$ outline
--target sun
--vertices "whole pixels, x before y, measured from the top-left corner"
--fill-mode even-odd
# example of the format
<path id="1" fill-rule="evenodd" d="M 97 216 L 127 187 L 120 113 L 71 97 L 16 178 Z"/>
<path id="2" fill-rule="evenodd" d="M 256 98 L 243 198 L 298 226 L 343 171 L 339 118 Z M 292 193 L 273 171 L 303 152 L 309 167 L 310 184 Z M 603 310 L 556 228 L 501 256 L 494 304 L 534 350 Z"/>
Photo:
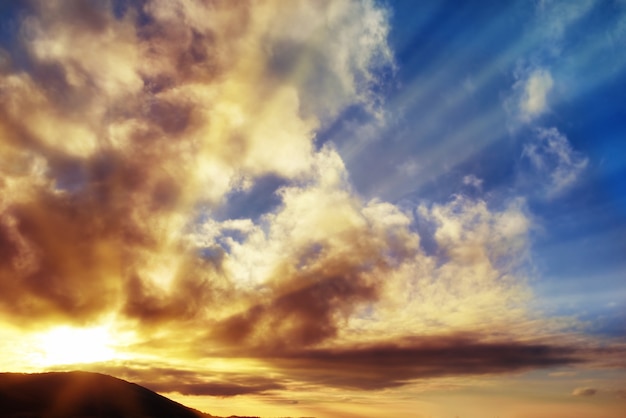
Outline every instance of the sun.
<path id="1" fill-rule="evenodd" d="M 32 358 L 34 363 L 41 367 L 46 367 L 62 365 L 91 363 L 111 360 L 121 357 L 116 351 L 114 345 L 115 339 L 107 326 L 100 326 L 85 328 L 79 328 L 67 326 L 59 326 L 34 337 L 34 354 Z"/>

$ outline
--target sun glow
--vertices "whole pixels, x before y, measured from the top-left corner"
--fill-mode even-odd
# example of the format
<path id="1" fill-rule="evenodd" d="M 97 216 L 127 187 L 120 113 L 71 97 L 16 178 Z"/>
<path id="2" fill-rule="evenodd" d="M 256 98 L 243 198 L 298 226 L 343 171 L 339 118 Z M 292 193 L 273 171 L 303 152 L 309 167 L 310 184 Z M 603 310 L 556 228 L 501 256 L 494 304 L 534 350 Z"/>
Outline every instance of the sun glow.
<path id="1" fill-rule="evenodd" d="M 43 367 L 61 365 L 99 362 L 119 358 L 120 354 L 114 348 L 114 339 L 108 327 L 102 326 L 87 328 L 77 328 L 66 326 L 60 326 L 52 329 L 35 337 L 33 359 L 33 363 Z"/>

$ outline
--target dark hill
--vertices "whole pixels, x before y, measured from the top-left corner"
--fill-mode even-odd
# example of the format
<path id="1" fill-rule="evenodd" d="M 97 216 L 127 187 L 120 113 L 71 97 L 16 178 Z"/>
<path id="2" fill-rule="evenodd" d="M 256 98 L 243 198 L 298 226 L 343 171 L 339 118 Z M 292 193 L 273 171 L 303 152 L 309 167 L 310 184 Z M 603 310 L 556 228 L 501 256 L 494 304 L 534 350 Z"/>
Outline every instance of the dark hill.
<path id="1" fill-rule="evenodd" d="M 206 418 L 211 416 L 191 409 L 138 385 L 106 375 L 86 372 L 55 372 L 35 374 L 0 373 L 0 417 L 5 418 L 179 418 Z"/>

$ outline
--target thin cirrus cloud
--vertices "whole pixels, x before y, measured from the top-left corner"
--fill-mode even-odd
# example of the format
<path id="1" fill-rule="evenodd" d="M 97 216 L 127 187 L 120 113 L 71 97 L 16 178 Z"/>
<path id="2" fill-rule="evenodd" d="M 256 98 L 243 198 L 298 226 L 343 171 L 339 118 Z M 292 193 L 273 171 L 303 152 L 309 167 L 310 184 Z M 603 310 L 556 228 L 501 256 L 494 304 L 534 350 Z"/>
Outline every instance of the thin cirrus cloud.
<path id="1" fill-rule="evenodd" d="M 571 3 L 549 1 L 537 3 L 534 17 L 536 28 L 533 35 L 542 41 L 534 52 L 528 51 L 519 61 L 514 76 L 516 80 L 512 87 L 510 94 L 503 103 L 509 120 L 509 127 L 524 132 L 524 128 L 531 127 L 529 138 L 523 146 L 522 158 L 527 159 L 532 167 L 531 172 L 521 172 L 520 177 L 532 177 L 531 183 L 536 184 L 538 179 L 549 178 L 548 182 L 538 181 L 543 183 L 541 197 L 551 199 L 561 196 L 576 184 L 589 162 L 587 157 L 573 148 L 566 135 L 562 134 L 557 127 L 543 127 L 543 117 L 551 111 L 551 102 L 557 102 L 564 99 L 567 89 L 577 89 L 572 85 L 571 76 L 559 65 L 559 59 L 563 59 L 563 40 L 567 34 L 576 28 L 594 6 L 594 2 L 586 1 Z"/>
<path id="2" fill-rule="evenodd" d="M 537 175 L 549 180 L 544 186 L 546 197 L 553 197 L 557 196 L 573 186 L 589 164 L 588 158 L 573 149 L 567 138 L 553 127 L 548 129 L 544 128 L 539 128 L 535 129 L 535 138 L 524 145 L 523 156 L 528 159 Z"/>
<path id="3" fill-rule="evenodd" d="M 35 1 L 21 20 L 19 46 L 25 55 L 0 68 L 0 135 L 0 251 L 0 315 L 5 323 L 35 331 L 63 323 L 86 327 L 114 317 L 113 329 L 134 336 L 123 348 L 131 359 L 117 368 L 105 363 L 94 367 L 129 377 L 161 391 L 197 395 L 230 396 L 280 391 L 294 384 L 371 389 L 395 387 L 417 379 L 456 375 L 508 373 L 589 361 L 587 357 L 548 338 L 563 325 L 531 311 L 527 266 L 532 219 L 523 198 L 515 197 L 498 206 L 459 195 L 444 203 L 423 203 L 410 206 L 363 198 L 355 191 L 342 157 L 333 144 L 315 145 L 316 135 L 349 107 L 358 106 L 378 120 L 383 120 L 378 74 L 396 68 L 388 43 L 388 11 L 372 1 L 318 2 L 233 2 L 145 1 L 115 12 L 107 3 L 77 1 Z M 587 164 L 557 131 L 539 129 L 536 143 L 524 152 L 536 170 L 549 170 L 554 191 L 569 187 Z M 269 177 L 277 179 L 274 204 L 248 216 L 229 220 L 222 210 L 234 194 L 249 192 Z M 521 113 L 534 117 L 546 111 L 552 80 L 548 71 L 531 73 L 519 87 Z M 221 375 L 192 372 L 179 364 L 210 359 L 255 361 L 276 375 L 261 379 L 253 367 Z M 160 358 L 167 366 L 145 368 L 145 355 Z M 482 182 L 470 174 L 463 182 L 480 190 Z"/>

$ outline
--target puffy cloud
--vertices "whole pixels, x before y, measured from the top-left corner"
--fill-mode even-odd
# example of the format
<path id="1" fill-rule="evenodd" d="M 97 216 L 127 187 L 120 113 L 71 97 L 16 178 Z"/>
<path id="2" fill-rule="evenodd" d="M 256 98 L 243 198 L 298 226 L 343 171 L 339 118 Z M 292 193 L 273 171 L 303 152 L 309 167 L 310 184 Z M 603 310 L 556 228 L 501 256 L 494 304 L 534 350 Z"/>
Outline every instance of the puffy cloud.
<path id="1" fill-rule="evenodd" d="M 275 350 L 322 344 L 333 345 L 399 337 L 424 333 L 437 334 L 480 326 L 482 331 L 505 332 L 506 327 L 524 323 L 527 314 L 524 308 L 527 293 L 520 268 L 526 260 L 526 237 L 530 224 L 520 201 L 514 201 L 502 211 L 491 211 L 484 202 L 458 197 L 446 205 L 419 208 L 419 219 L 432 225 L 438 253 L 430 256 L 421 249 L 419 235 L 411 229 L 414 216 L 391 204 L 375 201 L 364 203 L 351 194 L 342 176 L 343 166 L 332 150 L 326 149 L 328 156 L 321 159 L 316 181 L 302 186 L 282 189 L 283 204 L 278 210 L 265 216 L 258 226 L 249 221 L 208 221 L 201 229 L 199 237 L 217 236 L 226 249 L 222 266 L 243 294 L 250 292 L 248 297 L 231 302 L 232 314 L 219 320 L 210 337 L 214 344 L 220 341 L 244 351 L 247 345 L 256 350 Z M 234 229 L 240 234 L 237 240 L 231 236 Z"/>
<path id="2" fill-rule="evenodd" d="M 555 128 L 537 128 L 535 131 L 535 138 L 524 146 L 523 156 L 527 158 L 535 171 L 540 177 L 549 179 L 545 186 L 545 192 L 548 198 L 557 196 L 572 186 L 578 179 L 587 166 L 589 161 L 586 157 L 572 148 L 567 138 L 563 135 Z"/>
<path id="3" fill-rule="evenodd" d="M 360 103 L 374 113 L 380 112 L 379 99 L 373 91 L 381 82 L 372 72 L 393 68 L 393 57 L 386 40 L 389 31 L 387 11 L 383 8 L 374 6 L 374 2 L 369 0 L 360 2 L 329 2 L 324 13 L 313 12 L 314 7 L 306 2 L 292 2 L 286 7 L 282 4 L 278 13 L 279 19 L 298 23 L 275 26 L 268 36 L 271 57 L 268 67 L 271 76 L 284 80 L 285 75 L 307 98 L 302 109 L 307 113 L 312 113 L 324 119 L 334 117 L 341 108 L 352 103 Z"/>
<path id="4" fill-rule="evenodd" d="M 579 387 L 581 388 L 577 388 L 572 391 L 572 396 L 583 397 L 589 397 L 593 396 L 597 393 L 597 389 L 588 387 Z"/>
<path id="5" fill-rule="evenodd" d="M 513 86 L 513 91 L 511 96 L 505 101 L 505 107 L 514 119 L 523 123 L 527 123 L 549 110 L 548 96 L 554 85 L 554 81 L 548 69 L 541 68 L 524 71 L 519 71 L 516 75 L 517 80 Z"/>
<path id="6" fill-rule="evenodd" d="M 256 179 L 269 174 L 290 180 L 306 180 L 319 157 L 311 144 L 323 104 L 307 111 L 313 88 L 326 79 L 337 79 L 337 85 L 326 89 L 320 98 L 334 114 L 354 101 L 373 108 L 373 69 L 392 62 L 386 42 L 386 12 L 369 2 L 319 3 L 291 2 L 288 8 L 270 1 L 252 4 L 223 2 L 202 5 L 185 1 L 129 3 L 123 13 L 115 15 L 110 3 L 35 1 L 22 23 L 25 70 L 9 64 L 3 66 L 0 83 L 3 100 L 0 124 L 3 165 L 0 242 L 7 255 L 1 262 L 2 310 L 10 321 L 59 318 L 86 323 L 111 309 L 121 308 L 123 315 L 153 320 L 169 317 L 190 318 L 200 314 L 215 292 L 227 292 L 233 283 L 220 274 L 220 260 L 197 257 L 196 244 L 190 244 L 186 233 L 201 213 L 218 207 L 230 191 L 253 185 Z M 291 55 L 307 46 L 307 55 L 318 51 L 329 59 L 302 60 Z M 274 63 L 294 61 L 278 78 Z M 318 79 L 313 64 L 324 70 L 324 77 Z"/>
<path id="7" fill-rule="evenodd" d="M 523 117 L 529 119 L 546 111 L 548 107 L 547 100 L 547 96 L 553 85 L 553 81 L 549 72 L 545 70 L 536 70 L 530 74 L 524 85 L 524 91 L 520 105 Z"/>
<path id="8" fill-rule="evenodd" d="M 140 56 L 135 28 L 129 18 L 117 20 L 104 4 L 96 5 L 74 0 L 68 1 L 53 1 L 47 2 L 35 2 L 36 12 L 24 21 L 23 30 L 26 35 L 26 43 L 33 61 L 41 68 L 37 75 L 43 87 L 50 87 L 54 81 L 58 82 L 59 97 L 69 90 L 79 97 L 73 97 L 74 100 L 88 100 L 93 93 L 105 95 L 108 100 L 115 100 L 121 96 L 130 97 L 142 90 L 143 82 L 137 70 Z M 57 67 L 57 80 L 45 78 L 46 74 L 54 73 L 49 67 Z M 93 115 L 97 122 L 102 115 Z M 78 103 L 65 103 L 70 106 L 74 106 Z M 103 108 L 99 108 L 100 113 L 107 110 Z"/>
<path id="9" fill-rule="evenodd" d="M 223 265 L 238 284 L 255 292 L 243 310 L 218 325 L 214 338 L 240 346 L 244 343 L 267 348 L 286 343 L 297 346 L 314 344 L 336 336 L 342 322 L 349 317 L 357 306 L 377 299 L 382 277 L 388 274 L 403 260 L 414 255 L 419 245 L 419 238 L 407 230 L 410 220 L 392 205 L 376 202 L 364 205 L 350 192 L 345 179 L 345 170 L 337 154 L 328 148 L 317 157 L 315 175 L 305 185 L 283 188 L 281 192 L 283 204 L 276 212 L 266 215 L 261 226 L 246 225 L 247 237 L 241 242 L 229 240 L 230 250 Z M 221 226 L 230 227 L 230 221 Z"/>
<path id="10" fill-rule="evenodd" d="M 528 293 L 525 287 L 522 267 L 527 257 L 527 238 L 530 222 L 524 211 L 523 201 L 514 201 L 502 210 L 491 210 L 485 202 L 457 196 L 447 204 L 422 205 L 416 210 L 420 221 L 430 225 L 435 254 L 430 256 L 422 253 L 406 262 L 387 279 L 387 298 L 394 303 L 382 303 L 377 315 L 383 324 L 394 324 L 393 329 L 406 333 L 419 332 L 430 334 L 448 330 L 481 327 L 488 333 L 489 328 L 503 330 L 505 323 L 523 323 L 525 315 L 523 306 Z M 398 312 L 393 306 L 403 306 L 402 312 Z"/>
<path id="11" fill-rule="evenodd" d="M 479 178 L 472 174 L 471 175 L 467 175 L 463 177 L 462 181 L 464 185 L 471 186 L 474 188 L 478 189 L 482 188 L 483 180 Z"/>

